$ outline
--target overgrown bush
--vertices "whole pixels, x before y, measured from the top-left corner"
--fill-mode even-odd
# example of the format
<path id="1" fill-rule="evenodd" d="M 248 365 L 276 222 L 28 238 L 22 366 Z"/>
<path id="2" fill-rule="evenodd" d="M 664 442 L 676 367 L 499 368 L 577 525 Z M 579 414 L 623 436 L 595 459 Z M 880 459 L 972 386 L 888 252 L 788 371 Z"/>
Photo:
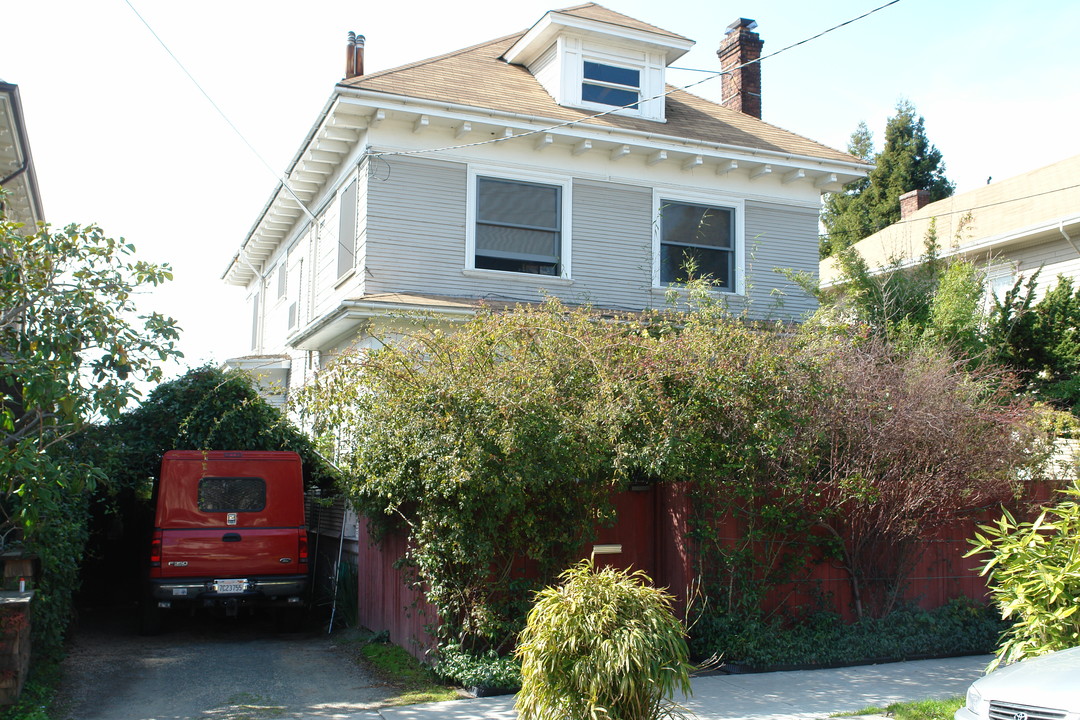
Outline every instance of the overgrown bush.
<path id="1" fill-rule="evenodd" d="M 542 589 L 530 614 L 516 654 L 521 660 L 522 685 L 515 706 L 523 720 L 556 719 L 584 720 L 600 716 L 616 720 L 645 720 L 681 716 L 681 709 L 672 701 L 675 692 L 690 693 L 688 651 L 682 624 L 671 612 L 671 596 L 651 586 L 651 581 L 642 571 L 628 572 L 610 568 L 596 569 L 591 560 L 579 563 L 562 574 L 560 585 Z"/>
<path id="2" fill-rule="evenodd" d="M 1002 637 L 993 666 L 1080 645 L 1080 540 L 1080 486 L 1074 481 L 1072 486 L 1061 491 L 1067 497 L 1045 510 L 1033 521 L 1018 521 L 1007 509 L 995 524 L 981 526 L 972 541 L 974 548 L 968 555 L 987 554 L 980 573 L 988 578 L 991 595 L 1003 617 L 1015 621 Z"/>
<path id="3" fill-rule="evenodd" d="M 822 554 L 848 571 L 857 614 L 882 617 L 903 603 L 916 540 L 983 507 L 1010 499 L 1037 473 L 1042 451 L 1027 402 L 1013 397 L 1007 376 L 989 367 L 971 369 L 944 350 L 924 345 L 901 350 L 861 328 L 754 327 L 728 316 L 717 302 L 695 297 L 693 310 L 618 316 L 565 307 L 554 301 L 504 312 L 482 311 L 450 329 L 436 322 L 410 318 L 379 350 L 354 352 L 327 368 L 297 399 L 320 433 L 338 441 L 352 499 L 378 533 L 394 526 L 410 539 L 403 562 L 438 613 L 440 639 L 478 656 L 512 649 L 533 592 L 574 561 L 598 525 L 612 520 L 611 495 L 631 482 L 679 484 L 690 499 L 690 549 L 702 565 L 695 569 L 713 606 L 728 613 L 751 612 Z M 739 531 L 734 539 L 721 536 L 719 523 L 731 519 Z"/>
<path id="4" fill-rule="evenodd" d="M 560 308 L 481 314 L 450 332 L 418 322 L 380 351 L 346 355 L 301 393 L 297 404 L 315 419 L 318 429 L 340 439 L 349 494 L 379 532 L 399 522 L 411 535 L 407 558 L 402 559 L 439 613 L 441 641 L 458 643 L 473 654 L 510 651 L 522 626 L 530 595 L 574 560 L 596 523 L 611 517 L 609 494 L 615 486 L 613 425 L 605 399 L 610 395 L 606 355 L 619 351 L 621 329 L 595 325 L 590 313 L 564 313 Z"/>
<path id="5" fill-rule="evenodd" d="M 819 612 L 797 621 L 779 618 L 765 619 L 760 615 L 709 614 L 695 621 L 691 628 L 690 647 L 694 658 L 719 657 L 723 662 L 760 669 L 794 666 L 820 666 L 903 660 L 991 652 L 1006 626 L 993 606 L 979 605 L 965 599 L 957 599 L 939 608 L 928 611 L 915 608 L 902 608 L 880 619 L 867 618 L 848 625 L 833 613 Z"/>

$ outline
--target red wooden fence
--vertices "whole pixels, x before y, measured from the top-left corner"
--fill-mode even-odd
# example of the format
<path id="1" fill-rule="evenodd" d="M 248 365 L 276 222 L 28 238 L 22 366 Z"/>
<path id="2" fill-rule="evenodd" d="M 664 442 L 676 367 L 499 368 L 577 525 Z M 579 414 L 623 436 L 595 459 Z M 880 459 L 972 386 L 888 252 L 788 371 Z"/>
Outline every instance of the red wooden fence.
<path id="1" fill-rule="evenodd" d="M 598 529 L 594 545 L 583 549 L 583 557 L 595 550 L 600 564 L 645 570 L 658 587 L 666 587 L 676 598 L 681 612 L 694 579 L 693 561 L 687 541 L 689 501 L 681 485 L 668 484 L 624 492 L 613 498 L 619 518 L 614 527 Z M 390 639 L 421 659 L 435 644 L 424 627 L 436 621 L 435 611 L 418 592 L 408 589 L 401 571 L 393 567 L 407 547 L 404 535 L 389 535 L 377 546 L 368 539 L 366 522 L 362 517 L 359 546 L 359 618 L 361 623 L 374 631 L 389 630 Z M 962 557 L 971 548 L 966 539 L 974 533 L 976 523 L 988 521 L 998 513 L 991 511 L 982 517 L 962 522 L 929 536 L 920 543 L 917 562 L 906 587 L 905 600 L 930 610 L 960 596 L 982 601 L 986 595 L 985 581 L 977 574 L 978 559 Z M 788 608 L 818 606 L 822 597 L 831 599 L 832 609 L 849 621 L 854 618 L 848 573 L 834 563 L 817 558 L 801 579 L 775 590 L 769 602 Z M 718 529 L 734 538 L 737 528 L 732 521 Z M 521 570 L 528 573 L 528 565 L 522 564 Z"/>

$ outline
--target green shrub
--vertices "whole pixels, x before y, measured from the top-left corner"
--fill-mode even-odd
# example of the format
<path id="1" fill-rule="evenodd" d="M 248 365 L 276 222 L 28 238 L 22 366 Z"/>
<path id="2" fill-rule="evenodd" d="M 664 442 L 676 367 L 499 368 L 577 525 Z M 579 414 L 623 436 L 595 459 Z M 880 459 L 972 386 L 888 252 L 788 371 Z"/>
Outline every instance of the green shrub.
<path id="1" fill-rule="evenodd" d="M 1080 645 L 1080 615 L 1077 600 L 1080 595 L 1080 493 L 1080 485 L 1074 482 L 1073 486 L 1061 491 L 1067 498 L 1042 512 L 1034 522 L 1019 522 L 1007 510 L 994 525 L 981 526 L 972 543 L 975 547 L 968 555 L 990 553 L 983 565 L 980 574 L 988 576 L 991 595 L 1003 618 L 1016 620 L 1003 636 L 993 666 Z"/>
<path id="2" fill-rule="evenodd" d="M 516 651 L 521 661 L 522 686 L 515 705 L 523 720 L 558 718 L 580 720 L 602 716 L 615 720 L 646 720 L 683 715 L 681 709 L 671 700 L 676 691 L 690 694 L 688 652 L 682 623 L 671 613 L 671 595 L 651 586 L 651 580 L 641 571 L 630 572 L 607 568 L 597 570 L 590 559 L 576 564 L 560 576 L 562 583 L 539 592 Z"/>
<path id="3" fill-rule="evenodd" d="M 871 661 L 912 659 L 922 657 L 984 653 L 992 651 L 1005 627 L 994 607 L 979 605 L 965 599 L 958 599 L 932 611 L 915 608 L 902 608 L 881 619 L 867 618 L 852 624 L 844 624 L 840 617 L 831 613 L 817 613 L 797 622 L 743 615 L 707 615 L 694 622 L 690 644 L 693 657 L 718 656 L 726 662 L 760 668 L 780 666 L 831 665 Z"/>
<path id="4" fill-rule="evenodd" d="M 435 667 L 436 673 L 445 680 L 466 687 L 481 687 L 514 690 L 521 687 L 521 672 L 519 660 L 512 656 L 500 656 L 493 649 L 481 654 L 470 653 L 459 644 L 450 642 L 439 649 L 439 660 Z"/>

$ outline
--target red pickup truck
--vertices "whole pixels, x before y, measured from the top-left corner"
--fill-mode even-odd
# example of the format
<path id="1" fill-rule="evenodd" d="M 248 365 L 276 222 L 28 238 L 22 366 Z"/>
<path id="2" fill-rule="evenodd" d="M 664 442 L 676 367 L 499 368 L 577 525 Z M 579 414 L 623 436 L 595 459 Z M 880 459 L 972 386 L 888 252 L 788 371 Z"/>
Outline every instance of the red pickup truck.
<path id="1" fill-rule="evenodd" d="M 151 542 L 148 596 L 144 605 L 143 632 L 151 633 L 159 631 L 163 611 L 178 608 L 215 607 L 234 617 L 243 606 L 269 606 L 302 608 L 309 585 L 308 541 L 305 523 L 301 458 L 296 453 L 260 451 L 170 451 L 165 454 L 156 491 L 155 525 Z"/>

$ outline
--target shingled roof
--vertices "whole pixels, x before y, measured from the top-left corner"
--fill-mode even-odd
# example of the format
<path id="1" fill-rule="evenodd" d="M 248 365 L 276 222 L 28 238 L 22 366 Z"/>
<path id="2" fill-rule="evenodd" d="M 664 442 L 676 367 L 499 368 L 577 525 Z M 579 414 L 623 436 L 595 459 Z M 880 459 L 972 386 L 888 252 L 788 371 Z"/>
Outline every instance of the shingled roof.
<path id="1" fill-rule="evenodd" d="M 534 116 L 556 122 L 579 121 L 586 126 L 610 127 L 649 133 L 655 135 L 844 162 L 860 162 L 850 155 L 669 85 L 666 103 L 666 123 L 613 114 L 595 117 L 596 112 L 559 105 L 525 67 L 507 63 L 502 56 L 526 31 L 518 33 L 396 68 L 342 81 L 338 86 L 399 96 Z M 677 38 L 681 37 L 592 3 L 557 12 Z"/>

